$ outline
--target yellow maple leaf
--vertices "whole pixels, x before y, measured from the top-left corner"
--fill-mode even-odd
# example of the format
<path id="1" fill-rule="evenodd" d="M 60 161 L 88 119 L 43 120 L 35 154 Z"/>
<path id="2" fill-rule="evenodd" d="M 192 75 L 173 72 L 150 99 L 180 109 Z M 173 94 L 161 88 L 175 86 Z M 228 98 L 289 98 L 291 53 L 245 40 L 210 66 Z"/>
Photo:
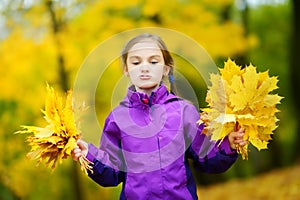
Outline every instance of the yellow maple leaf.
<path id="1" fill-rule="evenodd" d="M 234 76 L 231 81 L 232 84 L 231 84 L 233 92 L 229 95 L 229 101 L 234 112 L 237 111 L 245 109 L 245 108 L 247 105 L 248 99 L 249 97 L 245 90 L 245 89 L 242 82 L 241 77 L 237 76 Z"/>
<path id="2" fill-rule="evenodd" d="M 272 139 L 271 136 L 277 127 L 276 123 L 278 120 L 275 114 L 280 111 L 275 107 L 284 98 L 276 94 L 271 94 L 269 93 L 278 88 L 277 84 L 279 80 L 274 76 L 270 77 L 268 71 L 258 73 L 256 67 L 251 64 L 242 69 L 242 67 L 235 64 L 232 60 L 228 59 L 223 69 L 219 69 L 220 74 L 211 74 L 211 85 L 208 89 L 206 100 L 208 104 L 209 108 L 203 109 L 201 115 L 199 123 L 205 123 L 204 133 L 211 134 L 213 140 L 222 140 L 231 132 L 237 130 L 237 125 L 245 130 L 244 139 L 254 146 L 259 150 L 267 148 L 268 141 Z M 238 147 L 238 152 L 242 154 L 243 159 L 248 159 L 248 144 L 243 148 Z"/>
<path id="3" fill-rule="evenodd" d="M 213 74 L 212 74 L 210 78 L 211 82 L 213 83 L 211 87 L 210 86 L 210 90 L 214 91 L 216 91 L 212 93 L 208 93 L 208 98 L 207 96 L 208 104 L 210 105 L 214 105 L 214 109 L 216 109 L 220 111 L 220 112 L 224 112 L 226 107 L 226 103 L 227 99 L 226 99 L 225 82 L 222 80 L 220 76 Z"/>
<path id="4" fill-rule="evenodd" d="M 235 64 L 235 62 L 234 62 L 229 58 L 226 63 L 226 64 L 223 69 L 220 68 L 219 70 L 222 75 L 222 78 L 228 82 L 230 85 L 231 83 L 231 79 L 232 81 L 233 76 L 241 76 L 241 75 L 243 72 L 240 67 Z"/>
<path id="5" fill-rule="evenodd" d="M 76 142 L 80 137 L 80 131 L 77 126 L 78 126 L 78 122 L 74 120 L 74 113 L 72 92 L 70 89 L 67 93 L 66 98 L 60 95 L 51 87 L 47 84 L 47 94 L 45 104 L 45 108 L 42 112 L 46 121 L 48 122 L 48 125 L 43 128 L 34 126 L 21 126 L 22 130 L 15 132 L 18 133 L 32 133 L 33 135 L 28 136 L 27 141 L 31 147 L 31 151 L 27 155 L 29 158 L 38 160 L 38 164 L 45 161 L 46 166 L 50 166 L 53 170 L 55 168 L 57 162 L 62 163 L 62 159 L 64 159 L 70 156 L 72 151 L 76 146 Z M 80 162 L 82 166 L 82 170 L 87 174 L 87 170 L 92 170 L 91 162 L 84 158 L 80 156 Z M 79 112 L 85 108 L 83 107 L 79 107 Z"/>

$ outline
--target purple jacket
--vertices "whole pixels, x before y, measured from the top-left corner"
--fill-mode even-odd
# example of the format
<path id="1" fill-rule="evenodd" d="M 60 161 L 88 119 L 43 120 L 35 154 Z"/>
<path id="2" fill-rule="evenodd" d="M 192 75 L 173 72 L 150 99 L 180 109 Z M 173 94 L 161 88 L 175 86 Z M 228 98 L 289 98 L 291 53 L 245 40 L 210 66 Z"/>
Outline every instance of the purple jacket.
<path id="1" fill-rule="evenodd" d="M 199 112 L 193 105 L 169 93 L 166 87 L 163 84 L 148 97 L 146 94 L 135 92 L 130 88 L 125 98 L 109 115 L 106 120 L 99 148 L 89 143 L 87 158 L 94 163 L 93 170 L 93 174 L 88 174 L 94 181 L 103 186 L 116 186 L 122 182 L 123 186 L 120 199 L 130 199 L 134 200 L 141 199 L 149 199 L 153 200 L 158 199 L 197 199 L 196 185 L 192 175 L 188 160 L 192 159 L 196 169 L 209 173 L 220 173 L 225 171 L 234 163 L 237 158 L 237 153 L 231 149 L 227 138 L 225 138 L 221 144 L 210 141 L 210 138 L 201 133 L 204 126 L 196 123 L 199 118 Z"/>

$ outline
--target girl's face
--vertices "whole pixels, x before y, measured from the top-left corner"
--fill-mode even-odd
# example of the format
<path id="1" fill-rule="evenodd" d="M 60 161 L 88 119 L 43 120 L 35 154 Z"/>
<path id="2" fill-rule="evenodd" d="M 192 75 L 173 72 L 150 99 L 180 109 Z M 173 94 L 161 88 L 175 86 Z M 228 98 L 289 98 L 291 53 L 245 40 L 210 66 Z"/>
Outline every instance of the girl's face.
<path id="1" fill-rule="evenodd" d="M 165 65 L 163 55 L 161 50 L 155 42 L 149 41 L 144 41 L 136 44 L 132 46 L 132 47 L 128 52 L 127 60 L 126 61 L 126 65 L 124 69 L 125 74 L 128 74 L 133 85 L 135 85 L 137 91 L 146 93 L 149 95 L 154 90 L 159 87 L 161 81 L 163 77 L 167 75 L 169 71 L 169 67 Z"/>

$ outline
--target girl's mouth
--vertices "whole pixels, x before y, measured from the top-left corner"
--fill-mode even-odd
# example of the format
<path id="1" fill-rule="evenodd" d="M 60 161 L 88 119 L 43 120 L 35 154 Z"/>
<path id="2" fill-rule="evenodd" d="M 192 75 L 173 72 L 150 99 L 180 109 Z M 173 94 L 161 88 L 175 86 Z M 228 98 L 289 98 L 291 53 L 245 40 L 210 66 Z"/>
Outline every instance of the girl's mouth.
<path id="1" fill-rule="evenodd" d="M 148 80 L 152 77 L 149 75 L 141 75 L 139 76 L 141 80 Z"/>

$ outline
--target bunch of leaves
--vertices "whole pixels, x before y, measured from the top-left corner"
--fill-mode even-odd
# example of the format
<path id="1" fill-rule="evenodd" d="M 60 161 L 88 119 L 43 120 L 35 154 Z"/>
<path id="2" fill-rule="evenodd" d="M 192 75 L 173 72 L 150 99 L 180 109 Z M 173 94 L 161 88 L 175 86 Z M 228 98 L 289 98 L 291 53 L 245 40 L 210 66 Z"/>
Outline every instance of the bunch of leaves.
<path id="1" fill-rule="evenodd" d="M 75 119 L 73 101 L 72 94 L 72 90 L 69 90 L 66 95 L 66 97 L 60 95 L 51 87 L 47 84 L 47 95 L 45 105 L 45 110 L 42 110 L 44 117 L 48 124 L 44 128 L 35 126 L 21 126 L 22 130 L 15 132 L 18 133 L 30 133 L 34 134 L 27 137 L 27 141 L 31 147 L 31 151 L 27 155 L 28 158 L 33 159 L 37 159 L 37 164 L 38 166 L 41 162 L 45 162 L 45 166 L 49 166 L 54 170 L 57 162 L 62 163 L 62 160 L 67 158 L 71 155 L 72 151 L 77 145 L 77 141 L 80 137 L 79 125 L 79 118 Z M 92 163 L 82 156 L 79 159 L 81 166 L 81 168 L 86 174 L 89 169 L 92 173 Z M 82 105 L 75 108 L 77 109 L 76 113 L 81 113 L 86 107 Z"/>
<path id="2" fill-rule="evenodd" d="M 210 79 L 211 83 L 206 96 L 206 101 L 208 104 L 208 108 L 202 109 L 201 115 L 199 123 L 205 123 L 204 133 L 211 135 L 211 140 L 223 140 L 228 134 L 241 128 L 244 130 L 244 140 L 249 143 L 243 147 L 237 146 L 237 151 L 242 155 L 243 159 L 248 159 L 248 145 L 251 144 L 259 150 L 263 149 L 267 149 L 267 145 L 272 138 L 271 136 L 276 128 L 278 119 L 275 114 L 280 111 L 275 106 L 280 103 L 282 97 L 277 94 L 271 94 L 272 91 L 278 88 L 277 84 L 279 80 L 274 76 L 270 77 L 268 71 L 262 72 L 257 72 L 256 67 L 251 64 L 243 68 L 239 66 L 232 60 L 228 59 L 223 69 L 219 68 L 220 74 L 211 74 Z"/>

